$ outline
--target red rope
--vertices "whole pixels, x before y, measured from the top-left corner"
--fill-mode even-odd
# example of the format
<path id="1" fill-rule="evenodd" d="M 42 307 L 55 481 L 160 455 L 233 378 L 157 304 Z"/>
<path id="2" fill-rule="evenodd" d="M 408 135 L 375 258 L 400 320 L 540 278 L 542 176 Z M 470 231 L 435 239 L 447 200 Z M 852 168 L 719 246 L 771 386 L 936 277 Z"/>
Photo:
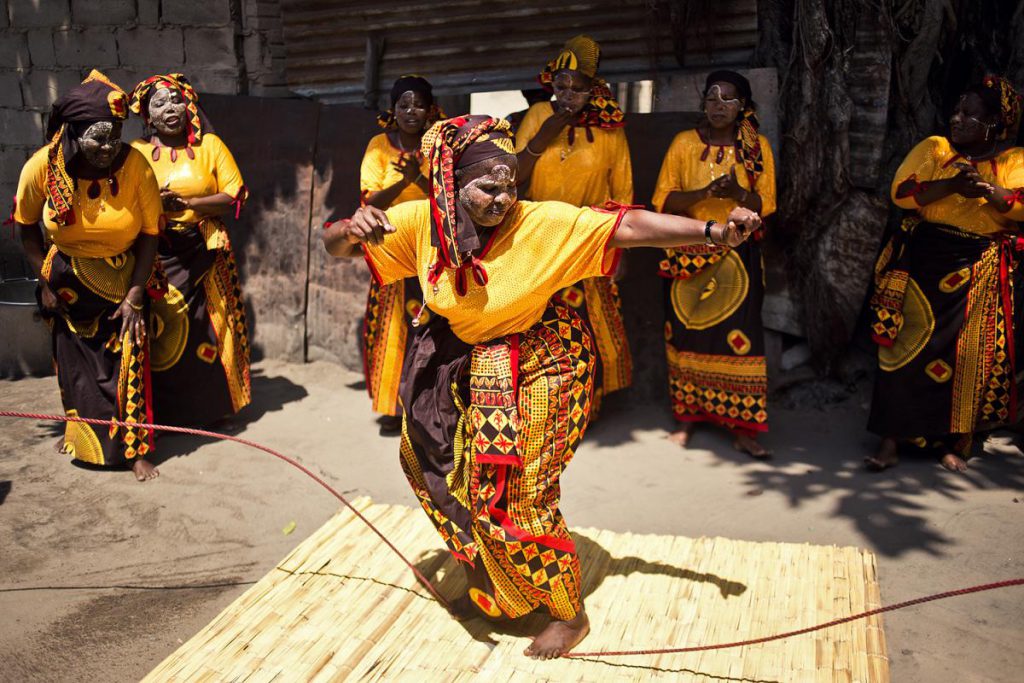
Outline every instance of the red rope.
<path id="1" fill-rule="evenodd" d="M 424 586 L 445 609 L 451 611 L 451 607 L 447 600 L 443 598 L 427 578 L 381 532 L 340 493 L 318 476 L 297 461 L 279 452 L 255 442 L 230 435 L 198 429 L 146 423 L 127 422 L 115 420 L 105 420 L 67 416 L 39 414 L 5 410 L 0 410 L 0 417 L 9 417 L 64 422 L 78 422 L 103 426 L 114 424 L 119 426 L 149 429 L 207 437 L 240 443 L 265 452 L 291 465 L 305 474 L 329 492 L 348 508 L 380 538 L 411 570 L 420 583 Z"/>
<path id="2" fill-rule="evenodd" d="M 852 615 L 821 624 L 793 631 L 755 639 L 714 645 L 645 650 L 578 652 L 567 653 L 564 657 L 588 657 L 611 656 L 646 655 L 683 653 L 732 648 L 763 643 L 813 632 L 887 612 L 941 599 L 1013 586 L 1024 585 L 1024 578 L 1018 578 L 970 587 L 922 597 Z"/>
<path id="3" fill-rule="evenodd" d="M 319 477 L 297 461 L 261 444 L 230 435 L 197 429 L 146 423 L 130 423 L 121 421 L 29 413 L 16 411 L 0 410 L 0 417 L 6 417 L 65 422 L 79 422 L 104 426 L 115 425 L 187 434 L 237 442 L 265 452 L 295 467 L 323 487 L 347 507 L 365 524 L 407 565 L 419 581 L 443 607 L 451 611 L 450 605 L 423 574 L 361 513 L 340 493 Z M 867 611 L 798 630 L 743 641 L 691 647 L 638 650 L 577 652 L 566 653 L 563 657 L 572 658 L 673 654 L 733 648 L 764 643 L 814 632 L 876 615 L 942 599 L 1008 587 L 1024 585 L 1024 578 L 1017 578 L 930 595 Z"/>

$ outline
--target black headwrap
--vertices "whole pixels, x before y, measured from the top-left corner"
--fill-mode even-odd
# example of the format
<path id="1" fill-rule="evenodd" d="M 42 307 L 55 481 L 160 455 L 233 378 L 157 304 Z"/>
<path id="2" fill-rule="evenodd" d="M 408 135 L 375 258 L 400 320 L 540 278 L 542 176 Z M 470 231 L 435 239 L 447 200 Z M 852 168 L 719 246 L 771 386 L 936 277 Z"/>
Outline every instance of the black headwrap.
<path id="1" fill-rule="evenodd" d="M 423 77 L 414 74 L 410 74 L 399 77 L 393 85 L 390 94 L 390 108 L 378 116 L 378 125 L 387 130 L 395 125 L 394 109 L 402 94 L 409 91 L 419 94 L 423 97 L 428 108 L 427 127 L 439 119 L 443 118 L 443 114 L 434 102 L 431 84 Z"/>
<path id="2" fill-rule="evenodd" d="M 102 121 L 124 121 L 128 115 L 128 95 L 98 70 L 93 70 L 81 84 L 68 91 L 53 104 L 47 124 L 47 137 L 49 144 L 45 191 L 55 213 L 53 220 L 59 227 L 75 222 L 72 206 L 74 200 L 75 184 L 66 168 L 78 151 L 75 132 L 79 134 L 91 124 Z M 115 171 L 124 158 L 122 153 L 115 160 L 110 172 Z"/>

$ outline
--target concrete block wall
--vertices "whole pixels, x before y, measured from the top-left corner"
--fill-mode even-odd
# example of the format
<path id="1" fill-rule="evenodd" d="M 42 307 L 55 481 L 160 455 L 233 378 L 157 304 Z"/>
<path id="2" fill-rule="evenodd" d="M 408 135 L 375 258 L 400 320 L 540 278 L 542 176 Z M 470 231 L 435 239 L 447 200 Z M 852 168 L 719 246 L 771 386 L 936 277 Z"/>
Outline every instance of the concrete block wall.
<path id="1" fill-rule="evenodd" d="M 155 73 L 177 71 L 187 74 L 200 93 L 285 96 L 284 49 L 279 0 L 0 0 L 0 210 L 6 217 L 8 203 L 15 192 L 20 169 L 26 158 L 43 144 L 44 120 L 55 98 L 78 83 L 93 68 L 98 68 L 129 92 L 138 81 Z M 6 266 L 20 250 L 10 229 L 0 230 L 0 265 Z"/>

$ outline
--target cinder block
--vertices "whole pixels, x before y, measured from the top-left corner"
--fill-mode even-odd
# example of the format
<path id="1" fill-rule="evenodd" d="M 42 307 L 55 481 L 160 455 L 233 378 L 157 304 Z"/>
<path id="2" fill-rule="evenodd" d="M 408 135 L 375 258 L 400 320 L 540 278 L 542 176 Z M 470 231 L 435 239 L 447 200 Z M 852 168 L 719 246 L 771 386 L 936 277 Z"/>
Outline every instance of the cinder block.
<path id="1" fill-rule="evenodd" d="M 0 107 L 21 108 L 23 104 L 20 82 L 21 73 L 16 71 L 4 71 L 0 73 Z"/>
<path id="2" fill-rule="evenodd" d="M 264 46 L 264 41 L 261 35 L 257 33 L 244 36 L 243 43 L 243 51 L 247 72 L 251 75 L 261 72 L 269 66 L 270 57 L 269 53 Z"/>
<path id="3" fill-rule="evenodd" d="M 163 0 L 161 7 L 161 22 L 166 24 L 186 26 L 225 25 L 231 23 L 230 6 L 230 0 Z"/>
<path id="4" fill-rule="evenodd" d="M 119 25 L 134 21 L 136 17 L 135 3 L 130 0 L 71 0 L 72 20 L 75 25 Z"/>
<path id="5" fill-rule="evenodd" d="M 5 28 L 9 26 L 9 20 L 7 4 L 7 0 L 0 0 L 0 28 Z"/>
<path id="6" fill-rule="evenodd" d="M 0 108 L 0 144 L 25 146 L 32 145 L 41 145 L 43 141 L 43 134 L 42 115 L 37 112 L 5 108 Z"/>
<path id="7" fill-rule="evenodd" d="M 56 31 L 53 36 L 57 65 L 80 67 L 86 69 L 110 67 L 118 65 L 116 40 L 112 28 L 88 28 Z"/>
<path id="8" fill-rule="evenodd" d="M 22 167 L 27 159 L 38 147 L 29 148 L 17 146 L 4 147 L 0 149 L 0 186 L 10 187 L 15 191 L 19 180 Z M 0 194 L 0 212 L 6 220 L 7 211 L 13 192 Z"/>
<path id="9" fill-rule="evenodd" d="M 11 25 L 18 28 L 27 27 L 65 27 L 71 25 L 69 0 L 7 0 Z"/>
<path id="10" fill-rule="evenodd" d="M 137 0 L 138 14 L 137 20 L 140 25 L 155 25 L 159 23 L 160 17 L 160 0 Z"/>
<path id="11" fill-rule="evenodd" d="M 182 63 L 184 52 L 181 28 L 173 27 L 159 29 L 146 27 L 135 27 L 116 31 L 119 63 L 126 66 L 172 63 Z"/>
<path id="12" fill-rule="evenodd" d="M 81 83 L 82 79 L 79 70 L 62 70 L 58 71 L 34 69 L 23 74 L 21 81 L 21 91 L 25 107 L 31 108 L 43 111 L 49 110 L 53 102 L 70 89 Z"/>
<path id="13" fill-rule="evenodd" d="M 236 71 L 232 70 L 193 69 L 189 76 L 196 90 L 202 94 L 238 94 L 238 75 Z"/>
<path id="14" fill-rule="evenodd" d="M 52 67 L 56 65 L 56 59 L 53 41 L 53 32 L 47 28 L 40 29 L 30 29 L 27 33 L 28 48 L 31 61 L 33 67 Z"/>
<path id="15" fill-rule="evenodd" d="M 24 34 L 12 31 L 3 31 L 0 35 L 0 66 L 12 68 L 29 68 L 31 64 L 29 56 L 28 46 Z"/>
<path id="16" fill-rule="evenodd" d="M 220 28 L 184 29 L 185 45 L 185 62 L 193 72 L 198 68 L 206 69 L 237 70 L 238 64 L 234 49 L 234 29 L 230 27 Z"/>

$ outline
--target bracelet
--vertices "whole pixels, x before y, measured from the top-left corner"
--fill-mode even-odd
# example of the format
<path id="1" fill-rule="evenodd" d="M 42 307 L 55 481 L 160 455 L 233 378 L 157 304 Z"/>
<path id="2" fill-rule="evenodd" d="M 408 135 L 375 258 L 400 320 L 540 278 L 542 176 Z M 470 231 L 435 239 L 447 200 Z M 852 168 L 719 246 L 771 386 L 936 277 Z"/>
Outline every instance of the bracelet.
<path id="1" fill-rule="evenodd" d="M 716 224 L 716 220 L 709 220 L 706 224 L 704 230 L 705 240 L 705 244 L 709 246 L 714 246 L 717 244 L 712 237 L 711 232 L 712 227 Z"/>
<path id="2" fill-rule="evenodd" d="M 421 170 L 413 181 L 414 184 L 418 183 L 421 178 L 425 179 L 425 177 L 422 172 Z"/>
<path id="3" fill-rule="evenodd" d="M 141 312 L 143 310 L 144 306 L 143 304 L 135 304 L 130 301 L 126 299 L 125 300 L 133 310 L 137 312 Z"/>
<path id="4" fill-rule="evenodd" d="M 539 153 L 534 153 L 530 146 L 530 143 L 532 143 L 532 139 L 529 144 L 528 142 L 524 149 L 530 155 L 538 158 L 542 156 L 543 152 Z"/>

